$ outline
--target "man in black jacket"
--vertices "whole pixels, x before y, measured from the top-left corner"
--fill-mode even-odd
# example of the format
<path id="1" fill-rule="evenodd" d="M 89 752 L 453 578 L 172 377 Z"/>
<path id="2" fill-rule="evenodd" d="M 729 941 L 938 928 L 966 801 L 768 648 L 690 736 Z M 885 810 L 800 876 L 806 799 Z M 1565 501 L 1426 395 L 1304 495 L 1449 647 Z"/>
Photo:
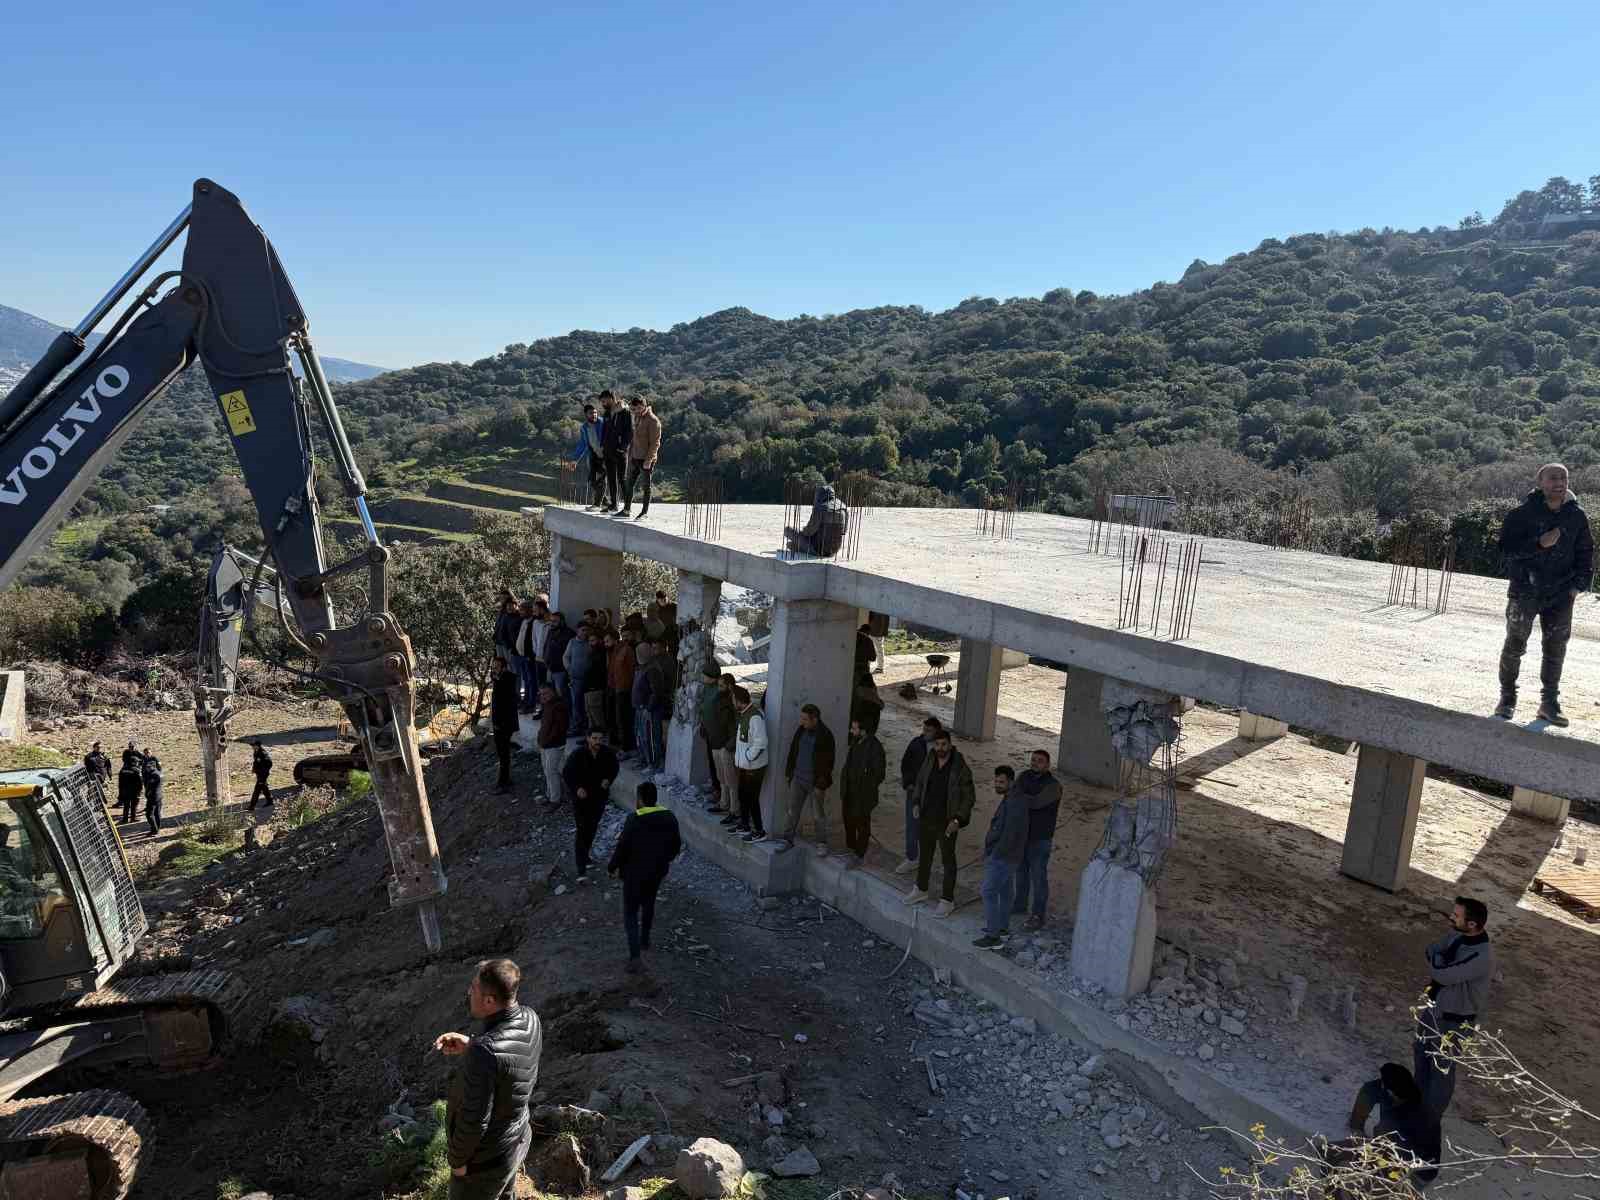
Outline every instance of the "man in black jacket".
<path id="1" fill-rule="evenodd" d="M 942 729 L 942 724 L 937 717 L 929 716 L 924 721 L 921 734 L 910 741 L 903 753 L 900 766 L 900 779 L 905 798 L 905 860 L 893 870 L 895 874 L 910 874 L 917 870 L 921 842 L 920 823 L 913 815 L 912 791 L 933 740 Z"/>
<path id="2" fill-rule="evenodd" d="M 483 1031 L 474 1038 L 458 1032 L 445 1032 L 434 1041 L 434 1048 L 446 1056 L 463 1058 L 454 1076 L 447 1100 L 446 1126 L 450 1175 L 449 1200 L 510 1200 L 515 1194 L 515 1180 L 530 1143 L 529 1105 L 537 1083 L 542 1044 L 541 1024 L 534 1010 L 517 1002 L 520 969 L 508 959 L 480 961 L 467 991 L 468 1007 L 472 1017 L 483 1021 Z"/>
<path id="3" fill-rule="evenodd" d="M 632 443 L 633 426 L 631 413 L 608 388 L 599 397 L 603 411 L 602 452 L 606 485 L 605 503 L 601 511 L 608 512 L 616 510 L 621 502 L 627 467 L 628 450 Z"/>
<path id="4" fill-rule="evenodd" d="M 1520 665 L 1536 615 L 1539 620 L 1542 640 L 1541 699 L 1537 717 L 1560 727 L 1570 724 L 1559 705 L 1559 686 L 1577 595 L 1590 589 L 1593 575 L 1594 545 L 1587 516 L 1568 486 L 1568 471 L 1563 465 L 1552 463 L 1539 468 L 1535 489 L 1504 520 L 1499 543 L 1509 581 L 1505 639 L 1500 660 L 1500 697 L 1494 716 L 1508 720 L 1515 714 Z"/>
<path id="5" fill-rule="evenodd" d="M 649 948 L 657 892 L 682 846 L 678 822 L 670 810 L 656 805 L 657 791 L 654 783 L 644 782 L 636 788 L 636 811 L 627 819 L 608 865 L 610 875 L 620 875 L 623 882 L 624 922 L 629 948 L 628 973 L 639 973 L 642 969 L 641 953 Z"/>
<path id="6" fill-rule="evenodd" d="M 158 834 L 161 827 L 164 779 L 159 760 L 147 746 L 142 757 L 141 771 L 146 807 L 146 816 L 151 836 Z"/>
<path id="7" fill-rule="evenodd" d="M 94 741 L 89 752 L 85 756 L 83 760 L 85 766 L 96 779 L 100 780 L 103 786 L 109 785 L 111 774 L 111 763 L 109 757 L 103 752 L 100 741 Z"/>
<path id="8" fill-rule="evenodd" d="M 118 776 L 118 798 L 122 809 L 121 822 L 127 824 L 137 819 L 140 798 L 143 788 L 143 781 L 140 768 L 141 758 L 130 742 L 129 747 L 123 752 L 122 763 Z"/>
<path id="9" fill-rule="evenodd" d="M 512 739 L 519 726 L 520 681 L 504 657 L 497 655 L 495 661 L 495 675 L 491 693 L 490 716 L 499 769 L 496 791 L 503 794 L 511 790 L 511 759 Z"/>
<path id="10" fill-rule="evenodd" d="M 859 720 L 852 718 L 849 731 L 849 745 L 841 778 L 841 808 L 846 844 L 851 856 L 845 863 L 846 869 L 863 865 L 870 843 L 871 815 L 878 802 L 882 784 L 886 774 L 886 763 L 883 748 L 874 733 L 867 731 Z"/>
<path id="11" fill-rule="evenodd" d="M 258 738 L 253 744 L 252 769 L 255 780 L 249 806 L 253 810 L 260 801 L 271 807 L 273 803 L 269 782 L 273 760 Z"/>
<path id="12" fill-rule="evenodd" d="M 609 796 L 609 790 L 619 771 L 619 764 L 615 753 L 604 744 L 603 730 L 591 729 L 582 744 L 568 755 L 562 772 L 567 791 L 573 800 L 575 820 L 575 855 L 578 883 L 586 883 L 590 851 Z"/>

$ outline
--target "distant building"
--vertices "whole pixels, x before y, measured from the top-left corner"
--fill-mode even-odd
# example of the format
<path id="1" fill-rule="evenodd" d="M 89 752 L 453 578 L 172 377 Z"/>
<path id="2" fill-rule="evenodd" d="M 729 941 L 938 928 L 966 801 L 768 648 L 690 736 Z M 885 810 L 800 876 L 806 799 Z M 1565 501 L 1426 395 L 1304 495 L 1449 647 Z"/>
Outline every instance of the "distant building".
<path id="1" fill-rule="evenodd" d="M 1170 524 L 1174 517 L 1177 505 L 1176 497 L 1122 494 L 1111 494 L 1108 501 L 1108 511 L 1110 519 L 1122 523 L 1135 524 L 1148 528 L 1163 528 Z"/>

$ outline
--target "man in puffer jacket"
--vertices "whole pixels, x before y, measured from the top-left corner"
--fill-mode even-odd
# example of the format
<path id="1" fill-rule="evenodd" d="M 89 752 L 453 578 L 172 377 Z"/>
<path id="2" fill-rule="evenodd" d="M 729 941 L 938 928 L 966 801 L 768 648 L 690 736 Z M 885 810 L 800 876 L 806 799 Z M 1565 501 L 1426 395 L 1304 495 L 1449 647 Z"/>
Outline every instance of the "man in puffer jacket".
<path id="1" fill-rule="evenodd" d="M 1493 715 L 1508 721 L 1515 713 L 1520 665 L 1536 616 L 1539 620 L 1542 640 L 1541 701 L 1536 717 L 1558 727 L 1570 724 L 1559 705 L 1559 687 L 1577 595 L 1589 591 L 1593 576 L 1594 545 L 1587 516 L 1568 486 L 1568 470 L 1554 462 L 1541 467 L 1536 478 L 1537 486 L 1505 519 L 1499 540 L 1509 581 L 1505 639 L 1500 660 L 1500 699 Z"/>
<path id="2" fill-rule="evenodd" d="M 827 558 L 837 553 L 843 542 L 848 520 L 848 508 L 837 497 L 833 487 L 824 484 L 817 488 L 809 520 L 803 529 L 785 528 L 787 549 L 795 552 Z"/>
<path id="3" fill-rule="evenodd" d="M 447 1056 L 462 1058 L 447 1097 L 446 1127 L 451 1174 L 449 1200 L 509 1200 L 514 1197 L 516 1177 L 531 1140 L 529 1106 L 537 1083 L 542 1044 L 541 1022 L 532 1008 L 518 1004 L 519 968 L 507 958 L 480 962 L 466 993 L 470 1015 L 483 1022 L 483 1031 L 474 1037 L 451 1031 L 437 1037 L 433 1047 Z"/>

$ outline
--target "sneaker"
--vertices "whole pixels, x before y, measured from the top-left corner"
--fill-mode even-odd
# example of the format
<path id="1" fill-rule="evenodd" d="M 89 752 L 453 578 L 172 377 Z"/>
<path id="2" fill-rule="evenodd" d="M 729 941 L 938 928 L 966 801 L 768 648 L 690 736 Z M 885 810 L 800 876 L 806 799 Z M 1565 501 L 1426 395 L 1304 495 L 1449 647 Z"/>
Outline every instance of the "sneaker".
<path id="1" fill-rule="evenodd" d="M 1024 929 L 1031 931 L 1043 929 L 1044 924 L 1044 920 L 1041 916 L 1031 915 L 1024 922 Z"/>
<path id="2" fill-rule="evenodd" d="M 1516 696 L 1502 695 L 1499 702 L 1493 711 L 1493 717 L 1503 720 L 1511 720 L 1514 715 L 1516 706 Z"/>
<path id="3" fill-rule="evenodd" d="M 903 902 L 908 905 L 916 905 L 925 902 L 929 897 L 928 893 L 924 890 L 914 885 L 910 892 L 904 897 Z"/>
<path id="4" fill-rule="evenodd" d="M 815 856 L 820 858 L 829 856 L 830 850 L 826 844 L 819 843 L 814 846 L 813 850 Z"/>
<path id="5" fill-rule="evenodd" d="M 592 504 L 585 506 L 584 511 L 589 512 L 600 511 L 600 506 Z"/>
<path id="6" fill-rule="evenodd" d="M 1562 711 L 1557 700 L 1553 699 L 1547 699 L 1541 702 L 1537 714 L 1537 718 L 1557 727 L 1566 727 L 1571 723 Z"/>
<path id="7" fill-rule="evenodd" d="M 641 520 L 645 518 L 648 513 L 648 503 L 635 515 L 634 520 Z"/>
<path id="8" fill-rule="evenodd" d="M 936 907 L 933 915 L 938 918 L 948 918 L 955 910 L 955 906 L 951 900 L 942 899 Z"/>
<path id="9" fill-rule="evenodd" d="M 720 804 L 709 804 L 705 806 L 705 811 L 710 814 L 725 815 L 728 810 Z"/>
<path id="10" fill-rule="evenodd" d="M 758 840 L 766 841 L 768 840 L 772 841 L 776 852 L 780 853 L 785 852 L 793 848 L 794 842 L 787 838 L 779 838 L 771 839 L 763 838 Z"/>
<path id="11" fill-rule="evenodd" d="M 770 844 L 777 840 L 770 835 L 765 833 L 753 833 L 746 835 L 746 840 L 753 844 L 760 845 Z"/>
<path id="12" fill-rule="evenodd" d="M 739 821 L 737 817 L 731 814 L 723 816 L 720 822 L 722 826 L 736 829 L 739 825 Z"/>
<path id="13" fill-rule="evenodd" d="M 972 946 L 979 948 L 993 950 L 997 950 L 1005 945 L 1007 935 L 1003 933 L 999 935 L 986 934 L 974 940 Z"/>
<path id="14" fill-rule="evenodd" d="M 897 875 L 906 875 L 915 872 L 918 866 L 918 861 L 913 859 L 907 859 L 893 869 L 893 873 Z"/>
<path id="15" fill-rule="evenodd" d="M 766 840 L 764 836 L 756 834 L 753 830 L 747 829 L 737 831 L 737 836 L 742 840 L 749 843 L 753 843 Z"/>
<path id="16" fill-rule="evenodd" d="M 630 508 L 628 506 L 624 506 L 617 510 L 613 515 L 625 518 L 629 516 L 630 512 Z"/>
<path id="17" fill-rule="evenodd" d="M 581 872 L 576 875 L 575 884 L 587 884 L 589 880 L 586 872 Z"/>

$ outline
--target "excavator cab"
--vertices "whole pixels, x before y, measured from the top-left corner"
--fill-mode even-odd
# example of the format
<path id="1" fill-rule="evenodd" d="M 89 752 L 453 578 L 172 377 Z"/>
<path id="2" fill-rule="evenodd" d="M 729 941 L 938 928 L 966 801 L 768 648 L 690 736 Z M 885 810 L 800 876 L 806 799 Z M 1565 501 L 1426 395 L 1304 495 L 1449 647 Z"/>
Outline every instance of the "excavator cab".
<path id="1" fill-rule="evenodd" d="M 4 1010 L 32 1009 L 95 991 L 120 968 L 148 927 L 121 843 L 107 812 L 99 781 L 85 767 L 0 772 L 0 965 L 5 981 Z"/>

